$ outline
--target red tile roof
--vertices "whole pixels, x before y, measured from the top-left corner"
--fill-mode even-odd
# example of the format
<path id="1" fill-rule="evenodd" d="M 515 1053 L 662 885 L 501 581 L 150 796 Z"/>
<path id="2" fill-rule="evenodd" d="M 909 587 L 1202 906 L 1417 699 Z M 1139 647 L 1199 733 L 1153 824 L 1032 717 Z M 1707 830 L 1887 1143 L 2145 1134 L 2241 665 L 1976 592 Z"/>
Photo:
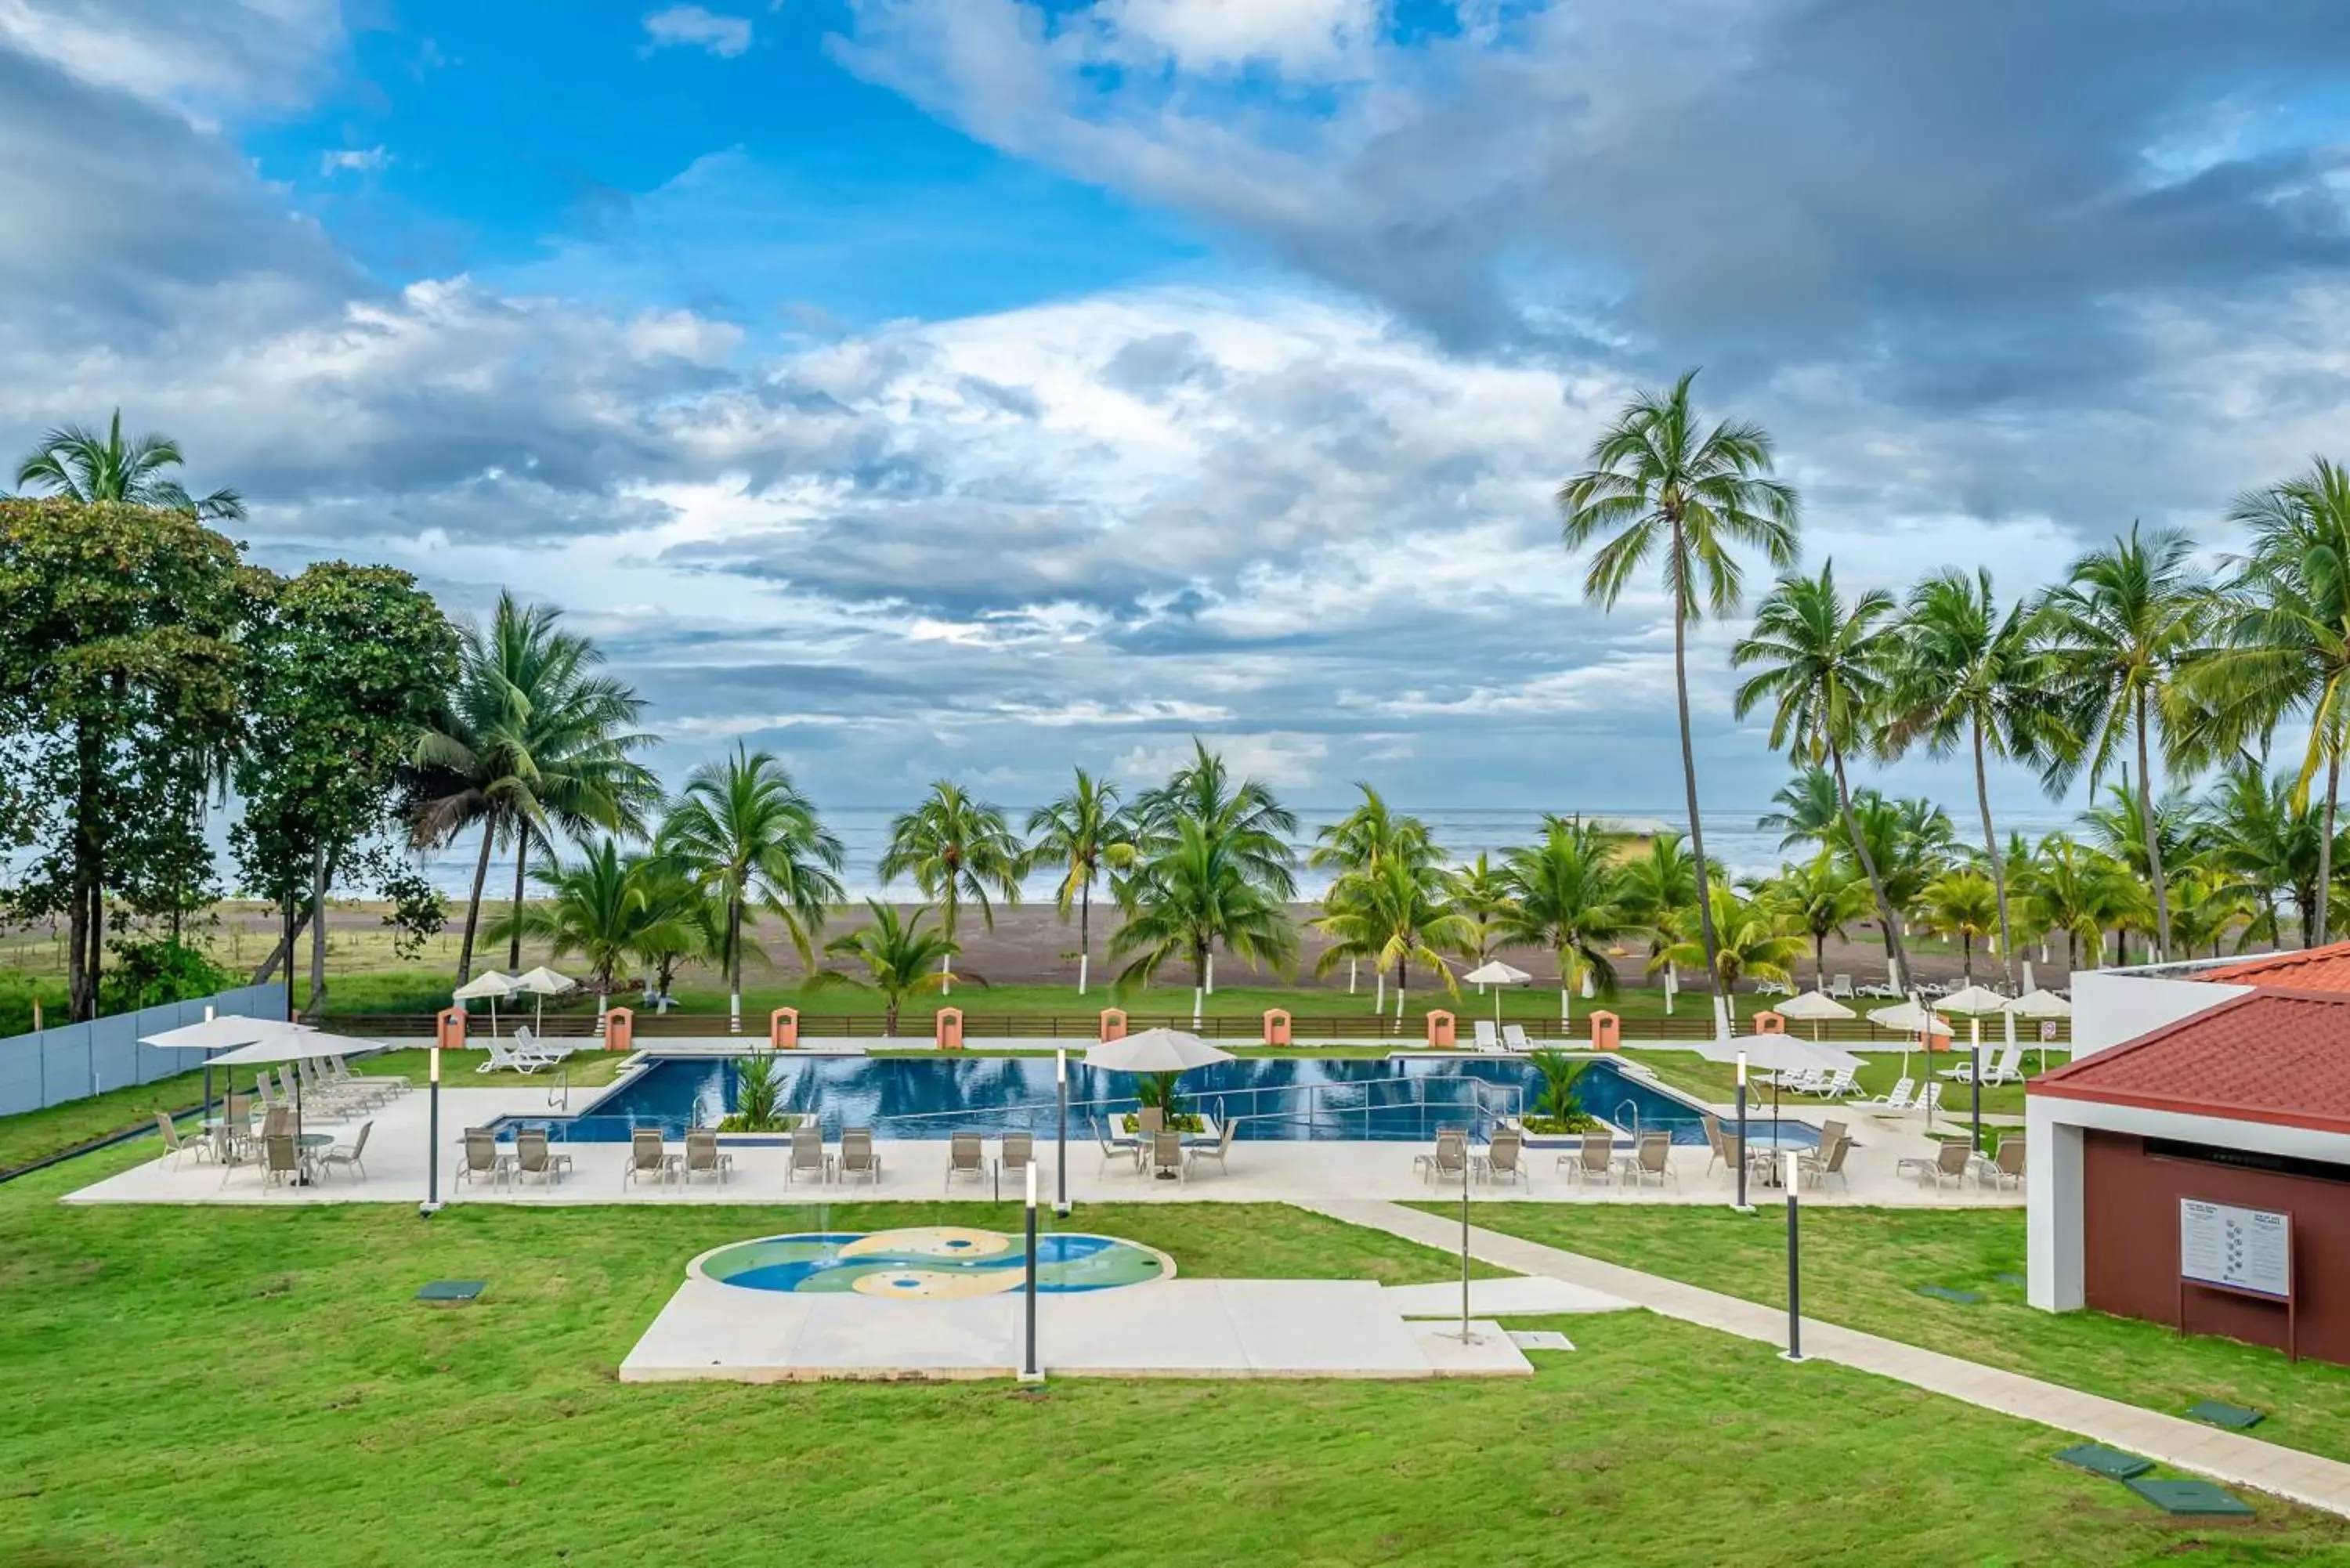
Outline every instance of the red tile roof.
<path id="1" fill-rule="evenodd" d="M 2350 995 L 2264 987 L 2045 1074 L 2029 1084 L 2028 1093 L 2350 1134 Z"/>
<path id="2" fill-rule="evenodd" d="M 2264 955 L 2230 965 L 2194 971 L 2193 979 L 2212 982 L 2288 987 L 2305 991 L 2350 993 L 2350 940 L 2311 949 Z"/>

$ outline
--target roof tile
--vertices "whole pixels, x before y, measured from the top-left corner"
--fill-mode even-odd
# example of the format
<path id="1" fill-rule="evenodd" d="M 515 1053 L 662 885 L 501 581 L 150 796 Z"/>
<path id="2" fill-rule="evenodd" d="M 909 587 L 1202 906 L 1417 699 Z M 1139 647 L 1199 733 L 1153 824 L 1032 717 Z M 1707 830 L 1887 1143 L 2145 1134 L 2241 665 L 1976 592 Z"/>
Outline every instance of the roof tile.
<path id="1" fill-rule="evenodd" d="M 2125 1044 L 2060 1067 L 2033 1081 L 2030 1092 L 2350 1133 L 2350 995 L 2262 987 Z"/>

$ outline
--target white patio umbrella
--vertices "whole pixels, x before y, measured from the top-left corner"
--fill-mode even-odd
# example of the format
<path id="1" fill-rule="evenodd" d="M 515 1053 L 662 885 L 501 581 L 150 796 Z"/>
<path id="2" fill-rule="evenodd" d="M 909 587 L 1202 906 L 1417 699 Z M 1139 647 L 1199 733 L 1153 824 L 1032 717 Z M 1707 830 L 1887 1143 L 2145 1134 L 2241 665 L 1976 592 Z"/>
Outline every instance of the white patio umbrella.
<path id="1" fill-rule="evenodd" d="M 1744 1036 L 1727 1041 L 1710 1041 L 1698 1045 L 1702 1058 L 1730 1064 L 1744 1054 L 1750 1070 L 1773 1074 L 1773 1146 L 1777 1147 L 1779 1112 L 1779 1074 L 1803 1071 L 1856 1072 L 1866 1064 L 1860 1056 L 1841 1048 L 1782 1033 Z"/>
<path id="2" fill-rule="evenodd" d="M 2005 1010 L 2011 1019 L 2047 1020 L 2070 1018 L 2072 1012 L 2071 1003 L 2064 998 L 2046 989 L 2034 989 L 2009 1002 Z M 2045 1073 L 2045 1044 L 2043 1040 L 2038 1048 L 2040 1071 Z"/>
<path id="3" fill-rule="evenodd" d="M 1496 1027 L 1500 1028 L 1502 1014 L 1501 987 L 1530 983 L 1532 975 L 1497 959 L 1490 961 L 1465 974 L 1462 979 L 1476 985 L 1494 987 Z"/>
<path id="4" fill-rule="evenodd" d="M 1194 1068 L 1232 1060 L 1232 1056 L 1192 1033 L 1164 1028 L 1154 1028 L 1114 1041 L 1098 1043 L 1088 1049 L 1083 1060 L 1087 1065 L 1132 1074 L 1180 1074 Z"/>
<path id="5" fill-rule="evenodd" d="M 542 965 L 526 971 L 514 979 L 514 992 L 531 993 L 536 997 L 534 1030 L 543 1030 L 543 1006 L 546 996 L 562 994 L 575 988 L 577 982 L 570 978 Z"/>
<path id="6" fill-rule="evenodd" d="M 1921 1049 L 1927 1050 L 1930 1065 L 1930 1046 L 1926 1038 L 1930 1034 L 1950 1035 L 1951 1031 L 1948 1023 L 1932 1011 L 1920 1006 L 1915 1000 L 1906 1000 L 1901 1002 L 1873 1011 L 1868 1014 L 1869 1020 L 1882 1027 L 1918 1035 Z M 1902 1076 L 1908 1076 L 1910 1044 L 1906 1038 L 1903 1052 Z"/>
<path id="7" fill-rule="evenodd" d="M 218 1014 L 196 1023 L 140 1038 L 139 1043 L 163 1049 L 206 1051 L 203 1116 L 210 1117 L 212 1052 L 250 1044 L 285 1033 L 308 1033 L 316 1026 L 274 1018 L 257 1018 L 234 1014 Z"/>
<path id="8" fill-rule="evenodd" d="M 477 999 L 487 999 L 490 1002 L 492 1038 L 496 1038 L 496 1004 L 499 1000 L 512 997 L 516 989 L 515 978 L 493 970 L 484 972 L 452 992 L 452 1000 L 463 1002 Z"/>
<path id="9" fill-rule="evenodd" d="M 1981 1025 L 1982 1017 L 1991 1014 L 2006 1015 L 2008 998 L 1978 983 L 1971 983 L 1960 991 L 1939 999 L 1936 1005 L 1939 1011 L 1968 1018 L 1970 1023 L 1970 1073 L 1978 1085 L 1981 1069 Z M 1975 1095 L 1977 1136 L 1980 1137 L 1980 1089 L 1971 1090 Z"/>
<path id="10" fill-rule="evenodd" d="M 1791 1020 L 1814 1022 L 1814 1041 L 1819 1040 L 1818 1023 L 1831 1020 L 1849 1020 L 1858 1016 L 1855 1010 L 1815 989 L 1797 993 L 1773 1008 L 1781 1016 Z"/>
<path id="11" fill-rule="evenodd" d="M 305 1029 L 279 1033 L 234 1049 L 213 1059 L 213 1064 L 223 1066 L 278 1064 L 307 1058 L 375 1049 L 376 1043 Z M 302 1078 L 298 1071 L 293 1077 L 297 1149 L 302 1134 Z"/>

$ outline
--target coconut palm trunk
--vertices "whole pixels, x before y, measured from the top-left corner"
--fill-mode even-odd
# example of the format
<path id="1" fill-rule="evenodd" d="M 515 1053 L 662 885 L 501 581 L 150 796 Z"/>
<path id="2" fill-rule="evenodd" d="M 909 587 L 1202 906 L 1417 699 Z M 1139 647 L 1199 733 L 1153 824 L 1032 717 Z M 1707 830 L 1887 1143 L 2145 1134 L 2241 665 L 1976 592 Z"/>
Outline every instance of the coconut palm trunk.
<path id="1" fill-rule="evenodd" d="M 1078 992 L 1081 997 L 1087 994 L 1090 955 L 1089 919 L 1091 878 L 1089 875 L 1080 890 L 1080 964 Z"/>
<path id="2" fill-rule="evenodd" d="M 456 975 L 456 986 L 463 987 L 469 979 L 485 883 L 494 836 L 494 820 L 485 819 L 483 824 L 483 840 L 470 894 Z M 290 972 L 291 955 L 289 936 L 288 965 Z"/>
<path id="3" fill-rule="evenodd" d="M 512 903 L 513 927 L 509 946 L 508 972 L 520 972 L 522 912 L 525 897 L 525 881 L 530 831 L 529 821 L 524 820 L 517 825 L 515 846 L 515 861 Z"/>
<path id="4" fill-rule="evenodd" d="M 2136 738 L 2138 761 L 2138 782 L 2142 833 L 2156 909 L 2155 961 L 2159 962 L 2168 953 L 2170 944 L 2170 924 L 2167 888 L 2155 818 L 2147 733 L 2147 711 L 2145 692 L 2141 690 L 2137 698 Z"/>
<path id="5" fill-rule="evenodd" d="M 1717 936 L 1711 913 L 1709 887 L 1709 867 L 1702 838 L 1686 668 L 1686 585 L 1677 580 L 1671 585 L 1674 597 L 1674 649 L 1676 697 L 1691 854 L 1701 943 L 1705 957 L 1716 1038 L 1727 1039 L 1731 1033 L 1730 1011 L 1721 981 Z M 1680 520 L 1677 512 L 1671 520 L 1674 559 L 1680 559 L 1684 546 Z"/>
<path id="6" fill-rule="evenodd" d="M 2328 743 L 2325 796 L 2317 859 L 2317 894 L 2314 910 L 2314 937 L 2304 930 L 2304 946 L 2320 946 L 2327 940 L 2333 848 L 2338 805 L 2340 764 L 2340 745 L 2337 740 Z"/>
<path id="7" fill-rule="evenodd" d="M 1873 854 L 1859 826 L 1852 802 L 1841 747 L 1831 744 L 1829 752 L 1841 809 L 1848 833 L 1871 892 L 1885 935 L 1887 953 L 1905 991 L 1915 985 L 1908 962 L 1898 914 L 1892 907 Z"/>
<path id="8" fill-rule="evenodd" d="M 1970 727 L 1979 809 L 1991 881 L 1994 888 L 1999 927 L 1999 948 L 2007 990 L 2016 995 L 2016 976 L 2004 863 L 1996 834 L 1988 794 L 1986 755 L 1981 725 L 1979 717 Z"/>

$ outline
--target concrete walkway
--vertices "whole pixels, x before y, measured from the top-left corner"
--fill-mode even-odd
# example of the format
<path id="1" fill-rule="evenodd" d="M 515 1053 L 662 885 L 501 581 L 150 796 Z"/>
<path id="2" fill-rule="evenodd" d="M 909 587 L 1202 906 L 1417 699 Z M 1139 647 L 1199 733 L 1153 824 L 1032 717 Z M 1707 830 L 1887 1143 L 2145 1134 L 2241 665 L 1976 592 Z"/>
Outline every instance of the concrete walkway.
<path id="1" fill-rule="evenodd" d="M 2350 1517 L 2350 1468 L 2348 1464 L 1806 1317 L 1802 1325 L 1805 1357 L 1838 1362 L 1957 1399 L 2132 1451 L 2174 1467 Z M 1784 1345 L 1785 1312 L 1481 1228 L 1471 1228 L 1470 1252 L 1482 1262 L 1526 1274 L 1546 1276 L 1615 1296 L 1674 1318 L 1769 1344 Z M 1446 1251 L 1459 1248 L 1460 1221 L 1379 1200 L 1301 1201 L 1311 1211 Z"/>

